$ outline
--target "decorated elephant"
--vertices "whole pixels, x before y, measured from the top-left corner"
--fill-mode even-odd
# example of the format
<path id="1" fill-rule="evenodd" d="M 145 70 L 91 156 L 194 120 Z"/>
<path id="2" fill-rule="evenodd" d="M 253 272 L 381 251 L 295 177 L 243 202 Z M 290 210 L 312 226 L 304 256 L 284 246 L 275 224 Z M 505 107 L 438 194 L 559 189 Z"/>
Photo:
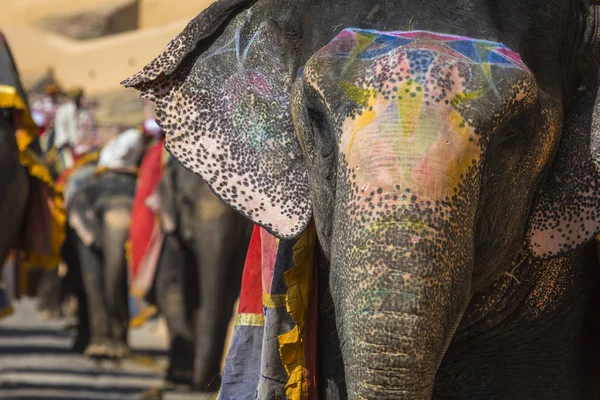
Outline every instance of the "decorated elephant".
<path id="1" fill-rule="evenodd" d="M 584 340 L 589 334 L 586 315 L 597 315 L 598 263 L 594 240 L 600 229 L 600 103 L 599 97 L 600 7 L 597 1 L 569 1 L 393 2 L 353 0 L 344 1 L 222 0 L 200 13 L 160 56 L 123 84 L 140 90 L 144 98 L 157 102 L 157 118 L 166 134 L 166 149 L 189 170 L 201 175 L 220 199 L 282 240 L 298 237 L 314 218 L 319 246 L 319 336 L 317 378 L 319 398 L 394 398 L 398 399 L 461 398 L 599 398 L 596 382 L 599 369 L 590 367 L 596 358 L 598 340 Z"/>
<path id="2" fill-rule="evenodd" d="M 0 163 L 1 185 L 5 195 L 0 202 L 0 216 L 5 228 L 0 236 L 0 260 L 5 261 L 11 248 L 18 250 L 19 286 L 16 290 L 17 294 L 31 294 L 35 291 L 27 281 L 30 272 L 35 269 L 54 270 L 60 261 L 60 250 L 64 237 L 63 231 L 65 218 L 60 206 L 60 199 L 56 196 L 55 183 L 48 169 L 43 162 L 38 135 L 39 130 L 32 118 L 26 94 L 21 82 L 18 70 L 5 37 L 0 33 L 0 139 L 2 143 L 3 155 Z M 9 314 L 12 310 L 2 287 L 0 291 L 0 317 Z"/>
<path id="3" fill-rule="evenodd" d="M 68 236 L 62 252 L 71 274 L 66 278 L 78 296 L 80 303 L 78 336 L 74 346 L 75 350 L 84 350 L 86 355 L 99 358 L 122 358 L 128 354 L 127 338 L 129 325 L 129 306 L 127 264 L 125 246 L 130 228 L 132 203 L 136 188 L 137 168 L 149 138 L 136 130 L 129 130 L 112 139 L 100 152 L 98 156 L 76 168 L 65 182 L 64 195 L 69 225 Z M 77 291 L 78 281 L 83 285 L 83 291 Z"/>
<path id="4" fill-rule="evenodd" d="M 72 238 L 73 242 L 67 241 L 69 246 L 74 245 L 77 253 L 86 298 L 90 337 L 85 353 L 93 357 L 121 358 L 128 354 L 127 339 L 129 320 L 127 280 L 127 268 L 125 256 L 125 244 L 130 224 L 130 211 L 135 188 L 135 176 L 116 172 L 107 172 L 94 179 L 91 179 L 74 194 L 69 209 L 69 223 L 78 238 Z"/>
<path id="5" fill-rule="evenodd" d="M 200 177 L 186 170 L 176 161 L 171 159 L 166 166 L 161 182 L 157 189 L 158 213 L 164 238 L 150 297 L 165 317 L 171 341 L 166 379 L 170 382 L 189 385 L 199 391 L 214 392 L 219 389 L 221 381 L 221 363 L 229 324 L 232 317 L 234 304 L 239 295 L 243 266 L 252 224 L 218 199 Z"/>

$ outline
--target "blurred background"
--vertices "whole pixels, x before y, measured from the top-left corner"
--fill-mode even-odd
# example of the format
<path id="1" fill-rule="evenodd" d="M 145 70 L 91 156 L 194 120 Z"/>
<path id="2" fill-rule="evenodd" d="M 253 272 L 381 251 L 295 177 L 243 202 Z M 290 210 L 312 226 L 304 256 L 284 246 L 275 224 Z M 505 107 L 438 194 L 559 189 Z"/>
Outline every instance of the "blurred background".
<path id="1" fill-rule="evenodd" d="M 148 135 L 145 124 L 154 118 L 148 104 L 139 99 L 139 92 L 122 88 L 119 82 L 138 71 L 161 52 L 189 21 L 211 4 L 213 0 L 0 0 L 0 30 L 10 47 L 36 122 L 42 132 L 52 130 L 54 114 L 58 105 L 72 101 L 65 98 L 49 107 L 53 117 L 40 124 L 34 114 L 45 113 L 44 106 L 57 90 L 64 96 L 74 89 L 85 92 L 83 109 L 93 114 L 93 149 L 98 149 L 121 133 L 133 128 Z M 13 302 L 14 310 L 10 316 L 0 315 L 0 399 L 20 400 L 25 399 L 191 399 L 215 397 L 189 393 L 189 387 L 177 390 L 164 385 L 164 377 L 169 361 L 169 331 L 163 317 L 147 304 L 137 304 L 130 298 L 131 313 L 140 313 L 140 307 L 146 307 L 147 315 L 142 315 L 142 321 L 133 319 L 129 336 L 131 356 L 123 360 L 87 357 L 72 348 L 77 328 L 76 311 L 69 310 L 69 301 L 62 305 L 64 311 L 55 315 L 43 310 L 46 303 L 38 283 L 25 296 L 15 295 L 13 288 L 19 272 L 14 256 L 10 256 L 3 270 L 6 294 L 19 300 Z M 55 181 L 73 166 L 69 165 L 52 166 Z M 228 331 L 225 349 L 229 347 L 235 314 Z M 58 268 L 58 275 L 62 278 L 65 266 L 63 262 Z M 55 296 L 58 290 L 50 288 L 50 295 Z"/>
<path id="2" fill-rule="evenodd" d="M 49 83 L 57 83 L 61 88 L 80 87 L 84 89 L 98 125 L 100 137 L 114 134 L 116 124 L 134 126 L 144 119 L 144 108 L 137 91 L 120 88 L 119 82 L 139 70 L 157 55 L 183 28 L 190 20 L 208 6 L 213 0 L 0 0 L 0 26 L 10 45 L 26 89 L 30 92 L 32 104 Z"/>

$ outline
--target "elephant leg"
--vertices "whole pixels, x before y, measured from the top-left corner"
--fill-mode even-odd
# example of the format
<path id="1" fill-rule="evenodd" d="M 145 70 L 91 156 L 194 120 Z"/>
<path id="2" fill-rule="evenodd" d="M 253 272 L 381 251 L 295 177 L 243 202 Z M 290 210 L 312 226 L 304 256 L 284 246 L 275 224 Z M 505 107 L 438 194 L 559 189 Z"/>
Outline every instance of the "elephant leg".
<path id="1" fill-rule="evenodd" d="M 166 235 L 158 267 L 155 286 L 156 294 L 156 300 L 158 307 L 166 319 L 170 337 L 169 366 L 167 371 L 166 380 L 174 383 L 191 385 L 194 362 L 194 346 L 192 332 L 188 315 L 184 287 L 186 279 L 185 273 L 186 253 L 175 235 Z"/>
<path id="2" fill-rule="evenodd" d="M 43 319 L 59 319 L 62 315 L 61 305 L 62 295 L 62 285 L 57 270 L 49 270 L 45 269 L 41 271 L 40 281 L 37 288 L 36 296 L 38 301 L 37 304 L 38 309 Z"/>
<path id="3" fill-rule="evenodd" d="M 127 266 L 125 254 L 125 243 L 128 236 L 130 220 L 130 210 L 121 208 L 107 210 L 104 215 L 103 248 L 104 274 L 104 292 L 108 313 L 111 342 L 108 355 L 115 358 L 122 358 L 128 354 L 127 340 L 129 321 L 129 304 L 127 278 Z"/>
<path id="4" fill-rule="evenodd" d="M 202 222 L 195 225 L 195 248 L 199 269 L 200 307 L 196 323 L 196 356 L 194 374 L 194 386 L 197 390 L 211 392 L 220 389 L 220 380 L 221 364 L 227 331 L 233 312 L 234 303 L 239 295 L 244 261 L 250 235 L 246 222 L 237 215 L 229 212 L 225 212 L 214 220 L 212 215 L 203 215 Z M 216 205 L 205 206 L 201 204 L 198 208 L 214 212 Z M 215 197 L 213 201 L 220 201 Z"/>
<path id="5" fill-rule="evenodd" d="M 67 232 L 65 241 L 62 251 L 62 257 L 67 266 L 68 271 L 64 279 L 64 285 L 67 291 L 75 295 L 77 302 L 77 332 L 75 341 L 71 349 L 78 353 L 83 353 L 90 341 L 90 324 L 88 312 L 88 303 L 83 281 L 81 267 L 78 252 L 78 242 L 80 240 L 71 228 L 67 228 Z"/>
<path id="6" fill-rule="evenodd" d="M 84 353 L 93 357 L 101 357 L 105 355 L 107 347 L 110 341 L 109 317 L 104 295 L 103 284 L 104 279 L 103 272 L 102 259 L 99 253 L 79 240 L 78 243 L 79 253 L 82 269 L 82 275 L 87 302 L 87 307 L 90 325 L 90 343 Z"/>

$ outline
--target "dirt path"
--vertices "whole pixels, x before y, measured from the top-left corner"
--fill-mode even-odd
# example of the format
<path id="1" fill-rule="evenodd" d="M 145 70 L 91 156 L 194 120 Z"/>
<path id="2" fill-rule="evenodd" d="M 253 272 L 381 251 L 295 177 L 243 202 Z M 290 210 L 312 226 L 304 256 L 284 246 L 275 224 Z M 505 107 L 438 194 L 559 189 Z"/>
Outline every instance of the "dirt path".
<path id="1" fill-rule="evenodd" d="M 132 400 L 140 398 L 140 393 L 152 387 L 160 387 L 162 372 L 166 364 L 165 355 L 166 344 L 164 335 L 158 334 L 157 324 L 149 324 L 142 328 L 131 333 L 130 340 L 132 346 L 133 358 L 118 365 L 110 362 L 96 363 L 82 356 L 68 352 L 73 338 L 65 320 L 51 322 L 41 321 L 36 313 L 33 301 L 27 300 L 16 304 L 14 315 L 0 321 L 0 399 L 21 400 L 109 400 Z M 170 390 L 164 393 L 162 398 L 168 400 L 208 399 L 198 395 Z"/>

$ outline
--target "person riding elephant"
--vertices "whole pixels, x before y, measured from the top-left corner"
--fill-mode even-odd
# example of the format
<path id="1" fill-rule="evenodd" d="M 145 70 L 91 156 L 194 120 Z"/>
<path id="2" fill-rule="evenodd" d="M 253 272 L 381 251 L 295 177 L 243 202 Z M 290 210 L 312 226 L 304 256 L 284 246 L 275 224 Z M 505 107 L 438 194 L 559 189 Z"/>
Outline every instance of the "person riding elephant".
<path id="1" fill-rule="evenodd" d="M 271 380 L 272 388 L 292 398 L 307 398 L 314 374 L 319 398 L 465 399 L 470 398 L 598 398 L 597 337 L 592 334 L 588 316 L 598 312 L 598 262 L 594 239 L 600 231 L 600 3 L 583 0 L 444 2 L 358 0 L 334 1 L 225 0 L 213 3 L 187 26 L 153 62 L 123 84 L 140 90 L 144 98 L 157 102 L 157 121 L 166 133 L 165 146 L 187 169 L 200 175 L 222 200 L 284 242 L 299 240 L 313 221 L 318 240 L 314 274 L 319 274 L 318 340 L 315 353 L 306 352 L 303 331 L 296 330 L 297 351 L 280 351 L 282 369 L 289 380 Z M 250 398 L 256 394 L 250 388 L 243 397 L 232 397 L 224 386 L 220 398 Z M 264 340 L 269 350 L 283 344 L 276 340 Z M 307 369 L 307 357 L 317 357 L 316 368 Z M 273 377 L 254 373 L 259 382 Z"/>
<path id="2" fill-rule="evenodd" d="M 24 255 L 19 267 L 19 292 L 31 293 L 27 280 L 30 271 L 40 268 L 45 269 L 55 269 L 60 261 L 60 249 L 64 240 L 63 228 L 66 219 L 59 202 L 54 201 L 55 184 L 50 172 L 43 163 L 37 127 L 31 116 L 28 100 L 20 80 L 18 70 L 4 36 L 0 32 L 0 108 L 1 132 L 4 142 L 5 155 L 1 165 L 5 193 L 10 194 L 4 197 L 0 205 L 0 211 L 6 228 L 0 239 L 0 259 L 5 260 L 11 247 Z"/>

